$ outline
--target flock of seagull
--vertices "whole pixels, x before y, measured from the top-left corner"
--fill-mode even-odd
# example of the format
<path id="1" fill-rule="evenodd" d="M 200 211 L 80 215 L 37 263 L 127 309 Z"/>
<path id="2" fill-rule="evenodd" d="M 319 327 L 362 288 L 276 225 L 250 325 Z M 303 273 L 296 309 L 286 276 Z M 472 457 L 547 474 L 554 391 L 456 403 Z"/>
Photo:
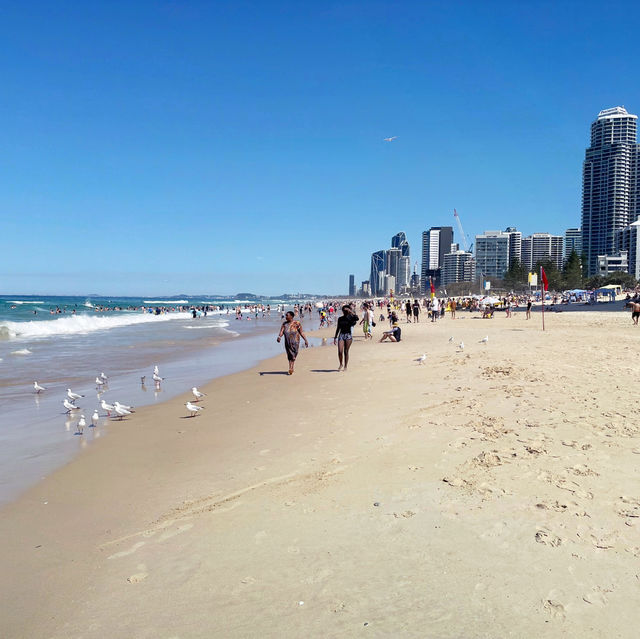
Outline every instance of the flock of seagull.
<path id="1" fill-rule="evenodd" d="M 132 406 L 115 401 L 110 404 L 101 398 L 100 404 L 107 417 L 113 417 L 121 420 L 135 412 Z M 67 396 L 62 400 L 67 416 L 82 409 L 75 402 L 86 397 L 67 388 Z M 191 390 L 194 397 L 194 401 L 187 401 L 185 405 L 189 413 L 189 417 L 194 417 L 205 408 L 196 404 L 207 395 L 194 386 Z M 103 372 L 95 378 L 96 388 L 99 394 L 108 389 L 108 376 Z M 160 376 L 159 367 L 155 365 L 152 377 L 157 389 L 165 378 Z M 77 434 L 82 435 L 87 423 L 84 413 L 80 415 L 77 425 Z M 97 427 L 100 417 L 97 407 L 92 414 L 90 427 Z M 46 387 L 34 380 L 33 387 L 36 394 L 46 391 Z M 142 375 L 141 382 L 144 387 L 146 377 Z"/>
<path id="2" fill-rule="evenodd" d="M 424 365 L 427 359 L 427 354 L 423 353 L 422 355 L 412 361 L 416 361 L 420 365 Z M 465 348 L 465 345 L 463 341 L 460 341 L 457 348 L 457 352 L 463 352 Z M 489 336 L 487 335 L 480 340 L 479 339 L 479 343 L 483 344 L 487 344 L 489 340 Z M 456 340 L 452 335 L 447 342 L 452 343 Z"/>

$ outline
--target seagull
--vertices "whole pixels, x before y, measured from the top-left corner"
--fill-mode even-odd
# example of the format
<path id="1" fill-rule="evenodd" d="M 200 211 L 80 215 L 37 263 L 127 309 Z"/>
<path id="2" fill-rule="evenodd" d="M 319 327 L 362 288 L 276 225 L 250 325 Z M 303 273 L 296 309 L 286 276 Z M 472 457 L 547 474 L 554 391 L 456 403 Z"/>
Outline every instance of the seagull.
<path id="1" fill-rule="evenodd" d="M 109 404 L 104 400 L 103 401 L 102 399 L 101 404 L 102 409 L 106 411 L 108 416 L 110 416 L 110 413 L 116 409 L 113 405 Z"/>
<path id="2" fill-rule="evenodd" d="M 77 431 L 78 433 L 83 434 L 83 430 L 86 425 L 85 415 L 81 415 L 77 425 Z"/>
<path id="3" fill-rule="evenodd" d="M 450 343 L 452 343 L 454 341 L 454 337 L 452 336 L 451 336 L 448 341 Z"/>
<path id="4" fill-rule="evenodd" d="M 106 384 L 107 383 L 100 378 L 101 377 L 96 377 L 95 382 L 97 387 L 100 388 Z"/>
<path id="5" fill-rule="evenodd" d="M 392 142 L 393 140 L 397 139 L 397 136 L 393 136 L 385 138 L 384 137 L 384 141 L 388 142 Z"/>
<path id="6" fill-rule="evenodd" d="M 197 403 L 201 398 L 206 396 L 206 394 L 200 391 L 199 391 L 197 387 L 194 387 L 191 389 Z"/>
<path id="7" fill-rule="evenodd" d="M 35 380 L 33 386 L 36 392 L 36 393 L 40 393 L 42 391 L 48 390 L 46 389 L 47 388 L 40 385 Z"/>
<path id="8" fill-rule="evenodd" d="M 105 374 L 106 373 L 102 372 L 99 377 L 105 382 L 106 382 L 108 378 Z"/>
<path id="9" fill-rule="evenodd" d="M 489 336 L 487 335 L 478 342 L 481 343 L 488 343 L 489 339 Z"/>
<path id="10" fill-rule="evenodd" d="M 116 405 L 115 408 L 116 415 L 120 417 L 120 420 L 122 420 L 124 416 L 131 415 L 131 412 L 120 405 Z"/>
<path id="11" fill-rule="evenodd" d="M 132 410 L 134 408 L 131 406 L 125 405 L 120 403 L 116 400 L 113 404 L 117 412 L 118 407 L 119 408 L 127 410 L 125 411 L 136 412 Z"/>
<path id="12" fill-rule="evenodd" d="M 79 394 L 72 392 L 72 390 L 71 389 L 67 389 L 67 397 L 73 401 L 84 397 L 84 395 Z"/>
<path id="13" fill-rule="evenodd" d="M 96 427 L 97 426 L 99 421 L 99 416 L 98 411 L 99 410 L 95 409 L 93 414 L 91 418 L 92 423 L 92 427 Z"/>
<path id="14" fill-rule="evenodd" d="M 198 412 L 204 409 L 204 407 L 198 406 L 188 401 L 185 405 L 188 410 L 191 414 L 190 417 L 194 417 Z"/>
<path id="15" fill-rule="evenodd" d="M 68 410 L 65 412 L 69 413 L 74 410 L 78 410 L 80 409 L 76 405 L 69 401 L 65 398 L 63 402 L 64 407 Z"/>
<path id="16" fill-rule="evenodd" d="M 462 351 L 464 350 L 464 343 L 465 342 L 461 341 L 458 346 L 459 350 Z"/>
<path id="17" fill-rule="evenodd" d="M 415 361 L 417 361 L 419 365 L 423 365 L 427 358 L 427 356 L 424 352 L 421 356 L 414 360 Z"/>
<path id="18" fill-rule="evenodd" d="M 141 379 L 141 384 L 143 385 L 145 384 L 146 376 L 141 376 L 140 381 Z"/>
<path id="19" fill-rule="evenodd" d="M 154 372 L 153 377 L 154 382 L 158 383 L 159 385 L 161 381 L 165 379 L 164 378 L 159 376 L 160 375 Z"/>
<path id="20" fill-rule="evenodd" d="M 154 367 L 154 375 L 159 375 L 159 368 L 156 364 Z"/>

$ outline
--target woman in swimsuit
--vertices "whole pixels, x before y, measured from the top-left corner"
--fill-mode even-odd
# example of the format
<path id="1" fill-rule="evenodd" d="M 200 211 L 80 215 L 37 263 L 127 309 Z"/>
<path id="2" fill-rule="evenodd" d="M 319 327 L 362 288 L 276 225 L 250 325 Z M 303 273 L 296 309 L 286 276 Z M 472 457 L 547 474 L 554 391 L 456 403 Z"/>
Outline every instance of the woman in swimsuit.
<path id="1" fill-rule="evenodd" d="M 288 311 L 285 316 L 285 322 L 283 322 L 277 341 L 279 343 L 284 335 L 285 341 L 285 348 L 289 364 L 289 369 L 288 374 L 292 375 L 294 371 L 294 365 L 298 353 L 300 338 L 304 340 L 306 348 L 308 345 L 308 341 L 302 330 L 301 322 L 294 320 L 294 312 Z"/>
<path id="2" fill-rule="evenodd" d="M 334 346 L 337 342 L 338 348 L 339 370 L 347 370 L 349 358 L 349 351 L 353 339 L 351 331 L 353 326 L 358 322 L 358 316 L 352 312 L 349 305 L 342 306 L 343 316 L 338 318 L 336 330 L 334 338 Z M 343 358 L 344 360 L 344 368 L 343 365 Z"/>

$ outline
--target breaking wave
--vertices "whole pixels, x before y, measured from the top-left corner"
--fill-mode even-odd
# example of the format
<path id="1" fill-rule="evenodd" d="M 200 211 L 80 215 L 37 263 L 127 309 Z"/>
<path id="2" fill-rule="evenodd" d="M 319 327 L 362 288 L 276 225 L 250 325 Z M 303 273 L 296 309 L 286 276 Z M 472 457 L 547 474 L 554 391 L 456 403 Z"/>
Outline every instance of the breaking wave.
<path id="1" fill-rule="evenodd" d="M 159 315 L 136 313 L 129 313 L 115 316 L 74 315 L 50 320 L 20 322 L 5 322 L 0 325 L 0 339 L 14 339 L 43 338 L 60 335 L 67 335 L 84 334 L 126 326 L 159 322 L 163 322 L 190 317 L 188 313 L 175 313 Z"/>

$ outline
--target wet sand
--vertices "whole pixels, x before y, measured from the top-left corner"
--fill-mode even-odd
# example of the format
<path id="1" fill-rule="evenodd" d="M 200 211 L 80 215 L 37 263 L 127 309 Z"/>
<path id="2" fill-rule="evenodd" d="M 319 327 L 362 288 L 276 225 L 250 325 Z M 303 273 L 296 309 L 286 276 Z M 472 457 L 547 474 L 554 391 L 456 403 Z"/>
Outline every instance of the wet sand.
<path id="1" fill-rule="evenodd" d="M 459 319 L 403 326 L 401 344 L 354 342 L 349 373 L 338 373 L 334 347 L 302 350 L 294 376 L 288 378 L 284 354 L 253 369 L 212 381 L 206 388 L 203 414 L 190 420 L 183 405 L 189 395 L 144 409 L 109 429 L 111 433 L 0 512 L 1 634 L 7 637 L 377 637 L 636 637 L 635 601 L 640 588 L 640 489 L 635 475 L 640 457 L 640 426 L 629 416 L 636 390 L 638 327 L 633 327 L 628 313 L 548 313 L 543 334 L 538 316 L 527 322 L 522 311 L 511 319 L 480 320 L 463 313 Z M 412 361 L 426 351 L 426 366 Z"/>

